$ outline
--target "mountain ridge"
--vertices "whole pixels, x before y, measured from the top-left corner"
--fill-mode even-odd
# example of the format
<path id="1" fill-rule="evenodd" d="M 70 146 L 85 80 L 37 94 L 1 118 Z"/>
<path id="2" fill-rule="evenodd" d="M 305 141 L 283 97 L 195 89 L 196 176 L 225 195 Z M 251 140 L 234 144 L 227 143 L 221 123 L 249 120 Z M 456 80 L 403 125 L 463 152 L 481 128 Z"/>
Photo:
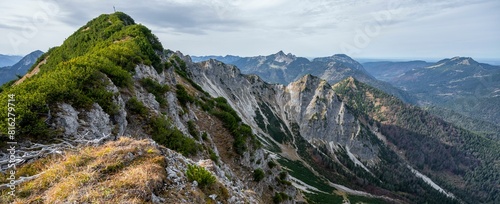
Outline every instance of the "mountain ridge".
<path id="1" fill-rule="evenodd" d="M 456 57 L 448 59 L 444 59 L 429 66 L 410 70 L 402 74 L 390 81 L 394 85 L 400 87 L 416 97 L 421 105 L 433 105 L 452 110 L 456 112 L 460 112 L 467 116 L 494 123 L 498 126 L 499 122 L 498 117 L 499 112 L 494 106 L 500 99 L 496 94 L 500 87 L 498 80 L 500 76 L 500 66 L 495 66 L 477 62 L 469 57 Z"/>
<path id="2" fill-rule="evenodd" d="M 17 78 L 17 76 L 24 76 L 37 60 L 37 58 L 41 56 L 43 52 L 39 50 L 37 50 L 32 52 L 25 56 L 16 63 L 11 66 L 1 68 L 0 71 L 0 85 L 2 85 Z"/>
<path id="3" fill-rule="evenodd" d="M 23 56 L 13 55 L 6 55 L 0 54 L 0 67 L 12 66 L 13 65 L 21 60 Z"/>
<path id="4" fill-rule="evenodd" d="M 7 197 L 8 174 L 0 174 L 0 200 L 7 202 L 86 202 L 95 197 L 81 197 L 89 187 L 102 190 L 104 194 L 98 198 L 105 202 L 193 203 L 197 202 L 244 203 L 332 203 L 426 203 L 495 202 L 499 199 L 494 184 L 499 172 L 495 164 L 499 155 L 497 143 L 455 127 L 423 111 L 350 76 L 333 85 L 311 73 L 303 75 L 286 85 L 267 82 L 257 75 L 247 75 L 235 66 L 215 60 L 193 63 L 190 57 L 179 52 L 167 51 L 147 27 L 138 24 L 128 15 L 118 12 L 99 16 L 80 28 L 60 46 L 50 49 L 43 58 L 46 63 L 39 62 L 39 73 L 14 86 L 8 86 L 0 92 L 0 101 L 6 101 L 14 93 L 16 97 L 18 154 L 20 171 L 16 173 L 20 197 Z M 348 72 L 360 66 L 346 56 L 338 55 L 317 63 L 341 64 Z M 47 168 L 40 166 L 48 156 L 74 150 L 80 147 L 88 149 L 64 157 Z M 272 59 L 276 66 L 301 62 L 279 51 Z M 8 147 L 3 143 L 0 153 L 0 167 L 5 172 L 9 163 Z M 134 179 L 123 175 L 144 175 L 139 172 L 151 173 L 146 177 L 154 179 L 151 183 L 130 185 L 130 182 L 146 181 L 144 176 Z M 139 165 L 142 157 L 151 164 L 159 164 L 157 170 L 143 171 L 149 165 Z M 2 142 L 8 141 L 8 125 L 0 124 Z M 135 188 L 133 199 L 119 193 L 129 188 Z M 0 108 L 0 117 L 6 117 L 6 105 Z M 20 164 L 32 160 L 35 164 Z M 99 178 L 114 178 L 104 181 Z"/>
<path id="5" fill-rule="evenodd" d="M 293 138 L 297 139 L 292 132 L 296 134 L 302 135 L 306 142 L 313 147 L 320 147 L 329 143 L 328 140 L 324 141 L 324 135 L 320 130 L 325 127 L 331 127 L 334 129 L 326 132 L 336 132 L 342 129 L 340 123 L 334 122 L 329 125 L 324 125 L 314 126 L 315 121 L 322 121 L 324 115 L 320 113 L 326 113 L 331 116 L 325 119 L 332 118 L 331 112 L 338 113 L 345 112 L 340 109 L 325 112 L 324 106 L 317 106 L 326 100 L 319 96 L 314 94 L 308 95 L 302 91 L 309 92 L 322 93 L 325 89 L 320 84 L 324 83 L 326 85 L 325 81 L 311 75 L 306 75 L 300 79 L 287 85 L 273 84 L 268 84 L 254 77 L 249 78 L 248 81 L 242 81 L 245 77 L 233 66 L 224 64 L 214 60 L 201 62 L 202 67 L 211 67 L 211 70 L 204 69 L 203 73 L 198 73 L 197 68 L 193 70 L 194 81 L 196 82 L 211 94 L 226 97 L 229 101 L 234 100 L 231 104 L 235 106 L 241 115 L 249 115 L 249 113 L 256 112 L 255 117 L 251 114 L 250 121 L 245 121 L 256 129 L 260 129 L 265 133 L 272 135 L 272 139 L 268 139 L 268 144 L 272 146 L 280 141 L 285 144 L 293 143 Z M 386 113 L 371 115 L 367 119 L 362 110 L 370 110 L 374 107 L 377 108 L 377 105 L 370 105 L 364 101 L 369 101 L 375 104 L 379 103 L 377 98 L 369 98 L 343 98 L 347 101 L 356 101 L 361 105 L 354 105 L 349 103 L 350 108 L 344 108 L 344 110 L 348 109 L 355 110 L 353 113 L 349 114 L 352 119 L 357 118 L 361 121 L 358 125 L 365 126 L 364 128 L 356 128 L 356 125 L 344 129 L 354 130 L 354 135 L 357 135 L 355 130 L 360 130 L 368 135 L 373 134 L 381 134 L 376 127 L 367 128 L 375 121 L 389 121 L 389 124 L 399 121 L 397 118 L 389 118 L 390 113 L 402 107 L 406 110 L 408 105 L 404 105 L 401 101 L 397 102 L 397 106 L 390 109 L 384 108 L 390 112 Z M 439 133 L 444 137 L 438 140 L 431 136 L 436 134 L 429 130 L 423 131 L 412 126 L 407 126 L 412 130 L 420 130 L 419 137 L 421 139 L 429 137 L 431 143 L 437 145 L 436 148 L 445 148 L 451 138 L 445 134 Z M 415 107 L 409 106 L 408 111 L 423 115 L 414 117 L 418 118 L 421 117 L 425 118 L 428 117 L 432 124 L 440 126 L 445 122 Z M 367 153 L 351 146 L 346 152 L 355 151 L 351 153 L 358 156 L 356 157 L 365 158 L 360 160 L 363 165 L 368 165 L 364 163 L 370 161 L 369 157 L 362 156 L 365 155 L 373 155 L 373 153 Z M 357 89 L 367 86 L 361 84 L 351 77 L 344 81 L 348 81 L 351 85 L 349 89 Z M 264 122 L 270 118 L 275 118 L 273 123 L 278 124 L 277 129 L 271 129 L 265 125 L 270 123 Z M 323 149 L 325 155 L 329 155 L 328 151 L 339 153 L 343 148 L 335 150 L 335 148 L 328 150 L 328 145 Z M 221 73 L 232 73 L 227 76 L 220 74 L 215 74 L 213 78 L 207 77 L 208 73 L 214 72 Z M 440 153 L 443 155 L 454 155 L 453 151 L 463 151 L 468 148 L 460 150 L 454 149 L 446 153 Z M 390 98 L 391 103 L 395 103 L 397 99 L 388 95 L 384 95 L 383 98 Z M 244 87 L 252 87 L 261 91 L 260 92 L 246 89 L 240 89 L 241 85 Z M 404 148 L 410 148 L 403 143 L 394 144 L 391 142 L 387 144 L 390 146 L 396 145 L 396 147 L 403 144 Z M 469 132 L 459 134 L 469 135 L 470 138 L 482 138 L 474 135 Z M 386 126 L 389 129 L 401 125 L 395 124 Z M 470 171 L 458 168 L 456 172 Z M 453 127 L 453 131 L 464 131 L 458 128 Z M 384 128 L 385 134 L 393 135 Z M 307 154 L 303 154 L 297 153 L 302 157 L 307 157 Z M 470 160 L 464 159 L 459 162 L 470 162 Z M 296 96 L 288 98 L 287 94 L 295 95 Z M 258 92 L 260 96 L 251 96 Z M 268 93 L 271 93 L 276 96 L 267 96 Z M 448 164 L 448 166 L 455 168 L 453 164 Z M 400 169 L 398 171 L 406 171 L 409 169 Z M 220 78 L 225 79 L 218 84 Z M 448 123 L 443 127 L 451 127 Z M 298 122 L 294 117 L 301 118 Z M 264 120 L 259 126 L 259 120 Z M 403 120 L 409 121 L 408 116 Z M 251 122 L 252 117 L 257 121 Z M 475 164 L 473 163 L 467 163 L 468 166 Z M 399 152 L 399 148 L 392 150 Z M 299 130 L 299 132 L 292 131 L 294 129 Z M 320 131 L 320 134 L 314 133 L 316 131 Z M 426 126 L 420 126 L 417 128 L 423 128 Z M 492 146 L 487 149 L 495 149 Z M 403 155 L 399 156 L 403 158 L 407 157 Z M 479 140 L 485 142 L 484 138 Z M 338 142 L 343 140 L 332 140 Z M 405 121 L 406 125 L 411 124 Z M 373 135 L 367 138 L 376 137 Z M 482 155 L 489 155 L 483 152 Z M 288 92 L 279 90 L 289 90 Z M 278 104 L 283 102 L 283 106 Z M 382 141 L 387 140 L 382 137 Z M 464 195 L 462 190 L 461 197 Z M 227 70 L 223 71 L 225 66 Z M 235 84 L 241 84 L 239 87 Z M 304 108 L 298 108 L 304 105 Z M 285 122 L 287 121 L 296 121 L 294 122 Z M 309 130 L 315 130 L 310 133 Z M 409 132 L 406 134 L 415 134 Z M 444 152 L 449 150 L 440 150 Z M 440 161 L 445 158 L 439 158 Z M 364 167 L 370 169 L 370 167 L 366 166 Z M 442 170 L 433 170 L 437 172 Z M 439 177 L 433 177 L 434 180 Z M 219 84 L 220 87 L 214 85 Z M 381 110 L 385 110 L 382 106 Z M 252 110 L 252 107 L 257 110 Z M 395 137 L 395 134 L 390 137 Z M 410 152 L 415 151 L 410 149 Z M 424 154 L 429 156 L 429 153 Z M 314 138 L 310 136 L 315 135 Z M 345 138 L 352 138 L 350 136 Z M 338 178 L 336 180 L 343 180 Z M 442 180 L 439 181 L 447 183 Z M 279 102 L 273 105 L 271 104 Z M 354 136 L 356 138 L 360 136 Z M 418 142 L 412 141 L 413 143 Z M 286 147 L 281 147 L 286 149 Z M 316 168 L 321 168 L 317 166 Z M 469 200 L 468 202 L 473 202 Z"/>
<path id="6" fill-rule="evenodd" d="M 362 65 L 350 57 L 344 54 L 337 54 L 330 56 L 313 58 L 312 60 L 302 57 L 298 57 L 290 53 L 286 54 L 282 51 L 277 52 L 277 53 L 265 56 L 245 57 L 241 57 L 237 60 L 226 61 L 225 63 L 234 64 L 246 74 L 256 74 L 260 76 L 266 81 L 272 83 L 276 83 L 287 84 L 298 79 L 306 74 L 312 74 L 326 80 L 330 83 L 334 84 L 349 76 L 353 76 L 358 79 L 369 84 L 399 97 L 407 102 L 413 103 L 414 99 L 409 95 L 386 82 L 379 81 L 373 77 L 364 69 Z"/>

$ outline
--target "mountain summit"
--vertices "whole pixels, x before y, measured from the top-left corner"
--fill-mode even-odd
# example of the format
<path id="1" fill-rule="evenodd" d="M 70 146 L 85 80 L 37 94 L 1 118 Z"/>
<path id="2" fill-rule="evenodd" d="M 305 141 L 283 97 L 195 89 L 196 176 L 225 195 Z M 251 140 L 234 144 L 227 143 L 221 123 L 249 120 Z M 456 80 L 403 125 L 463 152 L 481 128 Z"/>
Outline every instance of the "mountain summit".
<path id="1" fill-rule="evenodd" d="M 457 57 L 459 56 L 448 59 L 444 59 L 439 61 L 434 65 L 426 67 L 427 68 L 431 68 L 448 67 L 467 66 L 475 66 L 479 65 L 479 63 L 469 57 Z"/>

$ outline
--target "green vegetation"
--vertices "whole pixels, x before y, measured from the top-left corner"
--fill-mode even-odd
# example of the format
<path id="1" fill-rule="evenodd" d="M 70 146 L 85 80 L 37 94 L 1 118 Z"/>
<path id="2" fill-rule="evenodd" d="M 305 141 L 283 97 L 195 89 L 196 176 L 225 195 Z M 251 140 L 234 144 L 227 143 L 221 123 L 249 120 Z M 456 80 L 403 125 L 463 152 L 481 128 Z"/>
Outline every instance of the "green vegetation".
<path id="1" fill-rule="evenodd" d="M 299 161 L 293 161 L 286 159 L 279 159 L 278 162 L 287 168 L 290 169 L 289 174 L 294 177 L 302 181 L 307 184 L 316 188 L 324 192 L 333 192 L 334 188 L 328 185 L 326 181 L 324 179 L 317 176 L 310 170 Z"/>
<path id="2" fill-rule="evenodd" d="M 17 80 L 12 80 L 8 82 L 7 82 L 0 86 L 0 93 L 1 93 L 6 89 L 12 85 L 18 80 L 16 79 Z"/>
<path id="3" fill-rule="evenodd" d="M 165 107 L 167 104 L 167 102 L 164 97 L 165 93 L 169 91 L 170 89 L 168 85 L 162 85 L 155 81 L 149 78 L 144 78 L 139 81 L 142 86 L 149 92 L 153 94 L 155 96 L 155 100 L 161 105 L 159 106 Z"/>
<path id="4" fill-rule="evenodd" d="M 273 197 L 273 202 L 276 204 L 278 204 L 286 200 L 291 199 L 286 193 L 280 192 L 275 192 L 275 195 Z"/>
<path id="5" fill-rule="evenodd" d="M 135 24 L 132 18 L 120 12 L 108 15 L 102 15 L 88 23 L 66 39 L 60 47 L 52 48 L 40 58 L 39 63 L 46 59 L 46 63 L 39 66 L 40 72 L 16 86 L 4 86 L 0 95 L 2 106 L 0 106 L 0 118 L 7 118 L 7 104 L 8 94 L 15 94 L 16 115 L 16 122 L 18 122 L 18 134 L 27 137 L 42 139 L 50 138 L 58 134 L 48 128 L 45 120 L 50 117 L 49 110 L 56 108 L 57 104 L 61 102 L 69 103 L 77 108 L 89 109 L 95 103 L 99 104 L 105 111 L 112 116 L 117 112 L 118 108 L 113 102 L 114 95 L 105 88 L 110 85 L 109 79 L 118 87 L 126 89 L 133 89 L 131 73 L 136 65 L 142 63 L 153 66 L 158 70 L 162 69 L 160 58 L 156 55 L 157 51 L 163 51 L 162 46 L 154 35 L 144 26 Z M 7 131 L 6 123 L 0 123 L 0 130 L 4 138 Z"/>
<path id="6" fill-rule="evenodd" d="M 276 179 L 280 184 L 289 185 L 289 186 L 293 184 L 291 182 L 286 180 L 288 175 L 288 172 L 284 171 L 283 171 L 281 172 L 280 172 L 278 176 L 277 175 Z"/>
<path id="7" fill-rule="evenodd" d="M 216 163 L 217 164 L 218 164 L 219 158 L 216 154 L 212 149 L 209 149 L 209 153 L 210 159 Z"/>
<path id="8" fill-rule="evenodd" d="M 206 100 L 203 102 L 199 101 L 203 110 L 208 111 L 213 115 L 220 119 L 223 123 L 224 127 L 228 129 L 234 137 L 234 141 L 233 146 L 236 152 L 241 155 L 246 151 L 248 147 L 247 142 L 249 139 L 254 148 L 257 148 L 261 146 L 260 142 L 258 141 L 256 137 L 252 132 L 251 127 L 241 122 L 242 121 L 236 112 L 228 103 L 226 99 L 222 97 L 217 97 L 219 98 L 211 99 L 203 98 Z"/>
<path id="9" fill-rule="evenodd" d="M 275 140 L 280 143 L 284 143 L 284 142 L 288 141 L 289 138 L 291 138 L 291 134 L 287 127 L 281 119 L 275 115 L 271 109 L 267 104 L 263 103 L 259 103 L 259 105 L 260 109 L 261 107 L 262 115 L 260 111 L 256 110 L 256 116 L 255 118 L 257 123 L 260 128 L 268 133 Z M 268 123 L 266 123 L 262 114 L 264 114 L 265 118 L 269 119 L 268 120 Z M 284 128 L 285 131 L 282 130 L 281 127 Z"/>
<path id="10" fill-rule="evenodd" d="M 205 132 L 203 132 L 201 137 L 202 137 L 203 140 L 206 141 L 208 140 L 208 134 Z"/>
<path id="11" fill-rule="evenodd" d="M 186 107 L 188 102 L 191 103 L 195 102 L 195 99 L 190 95 L 189 94 L 186 90 L 181 84 L 177 84 L 176 86 L 177 90 L 176 91 L 177 97 L 180 103 L 183 107 Z"/>
<path id="12" fill-rule="evenodd" d="M 500 156 L 500 143 L 450 124 L 435 116 L 414 106 L 405 104 L 398 99 L 383 92 L 352 79 L 341 82 L 334 87 L 335 91 L 341 96 L 351 111 L 361 118 L 365 119 L 368 123 L 378 127 L 380 132 L 386 136 L 387 140 L 401 149 L 405 150 L 405 156 L 414 166 L 418 170 L 425 174 L 459 198 L 467 202 L 500 202 L 500 192 L 497 187 L 496 180 L 490 178 L 500 178 L 500 167 L 497 163 Z M 381 151 L 381 157 L 389 162 L 387 170 L 381 169 L 379 178 L 383 181 L 397 181 L 385 187 L 391 190 L 407 192 L 417 195 L 423 195 L 424 191 L 427 196 L 414 197 L 410 198 L 421 202 L 429 202 L 433 200 L 439 200 L 453 203 L 458 201 L 451 200 L 429 188 L 419 181 L 406 179 L 405 174 L 412 174 L 406 169 L 391 164 L 397 161 L 397 156 L 387 151 Z M 390 169 L 391 173 L 385 173 Z"/>
<path id="13" fill-rule="evenodd" d="M 164 146 L 171 149 L 176 151 L 184 155 L 192 155 L 196 153 L 200 149 L 198 144 L 191 138 L 187 137 L 179 130 L 171 125 L 169 121 L 162 116 L 158 116 L 150 119 L 150 126 L 152 139 Z"/>
<path id="14" fill-rule="evenodd" d="M 174 66 L 175 70 L 175 72 L 181 76 L 183 78 L 192 86 L 199 91 L 205 94 L 205 96 L 209 96 L 209 94 L 203 90 L 200 86 L 193 81 L 192 80 L 189 76 L 187 69 L 186 63 L 178 56 L 174 54 L 175 55 L 172 55 L 167 63 L 168 63 L 168 66 Z"/>
<path id="15" fill-rule="evenodd" d="M 259 168 L 257 170 L 256 168 L 253 172 L 253 175 L 254 181 L 260 182 L 265 176 L 265 174 L 263 170 Z"/>
<path id="16" fill-rule="evenodd" d="M 126 107 L 129 111 L 130 113 L 139 115 L 144 117 L 147 115 L 148 111 L 147 107 L 145 107 L 143 103 L 139 101 L 136 97 L 131 97 L 126 103 Z"/>
<path id="17" fill-rule="evenodd" d="M 272 160 L 271 159 L 268 163 L 268 167 L 271 169 L 277 166 L 277 164 Z"/>
<path id="18" fill-rule="evenodd" d="M 426 107 L 425 110 L 436 116 L 441 118 L 446 121 L 468 130 L 472 131 L 478 135 L 482 135 L 493 140 L 500 140 L 500 126 L 495 125 L 491 121 L 489 122 L 484 121 L 474 118 L 469 117 L 462 114 L 449 109 L 441 108 L 434 106 L 430 107 Z"/>
<path id="19" fill-rule="evenodd" d="M 188 167 L 186 171 L 186 174 L 189 181 L 197 181 L 197 182 L 201 188 L 206 187 L 211 185 L 215 183 L 216 182 L 216 178 L 209 171 L 202 167 L 195 165 L 189 165 L 188 163 Z"/>
<path id="20" fill-rule="evenodd" d="M 197 129 L 196 128 L 194 121 L 191 120 L 187 122 L 188 130 L 191 135 L 196 139 L 200 139 L 200 137 Z"/>

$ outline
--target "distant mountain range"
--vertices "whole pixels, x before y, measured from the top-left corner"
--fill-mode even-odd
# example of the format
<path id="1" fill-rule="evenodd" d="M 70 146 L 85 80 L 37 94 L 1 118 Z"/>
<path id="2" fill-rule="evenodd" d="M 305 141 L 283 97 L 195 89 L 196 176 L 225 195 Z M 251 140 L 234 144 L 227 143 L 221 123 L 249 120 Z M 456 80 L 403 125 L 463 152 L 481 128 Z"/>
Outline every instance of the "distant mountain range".
<path id="1" fill-rule="evenodd" d="M 22 59 L 22 56 L 12 55 L 4 55 L 0 54 L 0 67 L 11 66 L 18 62 L 18 61 Z"/>
<path id="2" fill-rule="evenodd" d="M 368 62 L 362 63 L 363 67 L 372 75 L 376 78 L 380 80 L 389 82 L 405 73 L 406 72 L 411 70 L 415 68 L 424 67 L 432 65 L 433 63 L 426 62 L 424 61 L 418 60 L 416 61 L 398 62 L 386 61 Z"/>
<path id="3" fill-rule="evenodd" d="M 406 91 L 417 98 L 418 102 L 421 106 L 439 106 L 467 116 L 479 119 L 500 125 L 500 90 L 500 66 L 496 66 L 478 62 L 469 57 L 454 57 L 450 59 L 444 59 L 434 63 L 429 63 L 422 61 L 398 62 L 368 62 L 363 64 L 367 71 L 374 76 Z"/>
<path id="4" fill-rule="evenodd" d="M 434 63 L 420 60 L 398 62 L 386 61 L 365 62 L 361 64 L 346 55 L 339 54 L 328 57 L 315 58 L 311 60 L 279 51 L 278 53 L 266 56 L 246 57 L 232 56 L 234 55 L 217 56 L 192 57 L 193 63 L 211 59 L 215 59 L 230 64 L 235 64 L 244 74 L 255 74 L 268 82 L 286 84 L 297 80 L 305 74 L 312 74 L 326 80 L 330 83 L 334 84 L 350 76 L 395 96 L 407 102 L 414 103 L 427 108 L 448 121 L 463 127 L 480 132 L 492 138 L 500 138 L 500 133 L 496 132 L 500 127 L 500 108 L 495 104 L 500 104 L 500 67 L 477 62 L 471 58 L 463 57 L 456 57 L 449 59 L 444 59 Z M 469 124 L 470 120 L 478 120 L 473 122 L 474 126 Z"/>
<path id="5" fill-rule="evenodd" d="M 242 57 L 232 55 L 220 56 L 211 55 L 209 56 L 191 56 L 192 61 L 194 62 L 198 62 L 205 61 L 210 59 L 214 59 L 228 64 L 231 64 L 236 61 L 242 58 Z"/>
<path id="6" fill-rule="evenodd" d="M 411 103 L 415 101 L 409 95 L 386 82 L 380 81 L 373 77 L 364 69 L 362 65 L 348 56 L 343 54 L 337 54 L 332 56 L 315 58 L 311 60 L 303 57 L 298 57 L 290 53 L 286 54 L 282 51 L 266 56 L 244 57 L 233 56 L 227 57 L 217 56 L 193 57 L 193 62 L 199 62 L 200 60 L 215 59 L 228 64 L 236 65 L 244 74 L 255 74 L 259 76 L 267 82 L 272 83 L 288 84 L 299 79 L 305 75 L 310 74 L 321 78 L 332 84 L 339 82 L 344 79 L 351 76 L 362 82 L 363 82 L 396 96 L 405 101 Z"/>
<path id="7" fill-rule="evenodd" d="M 44 53 L 40 50 L 36 50 L 27 55 L 23 57 L 16 63 L 14 65 L 0 68 L 0 85 L 2 85 L 17 78 L 17 76 L 24 76 L 27 72 L 41 55 Z"/>

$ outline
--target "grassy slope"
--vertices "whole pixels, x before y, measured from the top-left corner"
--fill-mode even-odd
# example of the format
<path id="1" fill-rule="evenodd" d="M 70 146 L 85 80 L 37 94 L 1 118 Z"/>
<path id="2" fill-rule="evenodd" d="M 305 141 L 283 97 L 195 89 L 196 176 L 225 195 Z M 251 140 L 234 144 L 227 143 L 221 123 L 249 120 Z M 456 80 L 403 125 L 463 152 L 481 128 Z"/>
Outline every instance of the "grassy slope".
<path id="1" fill-rule="evenodd" d="M 165 169 L 166 165 L 164 157 L 160 154 L 160 150 L 147 140 L 135 140 L 128 138 L 121 138 L 120 140 L 98 147 L 86 147 L 82 149 L 67 152 L 63 157 L 45 158 L 23 166 L 17 170 L 17 177 L 39 174 L 38 178 L 20 185 L 16 190 L 16 197 L 9 196 L 6 190 L 0 193 L 0 203 L 33 203 L 40 202 L 44 203 L 65 202 L 118 203 L 144 203 L 150 199 L 153 192 L 162 188 L 166 174 Z M 2 176 L 0 180 L 7 179 Z"/>
<path id="2" fill-rule="evenodd" d="M 64 102 L 69 103 L 78 108 L 89 108 L 94 103 L 98 103 L 108 114 L 115 115 L 117 106 L 112 103 L 113 94 L 105 90 L 108 83 L 107 78 L 111 79 L 114 84 L 122 88 L 130 88 L 132 84 L 131 72 L 136 64 L 141 63 L 153 65 L 159 70 L 164 68 L 155 52 L 164 50 L 161 45 L 153 34 L 144 26 L 135 24 L 132 18 L 123 13 L 118 12 L 110 15 L 104 14 L 91 21 L 67 38 L 61 46 L 53 48 L 39 58 L 39 62 L 46 58 L 46 64 L 41 65 L 39 73 L 17 85 L 3 88 L 0 94 L 0 118 L 7 118 L 7 100 L 9 94 L 15 94 L 15 110 L 18 136 L 42 139 L 47 139 L 55 133 L 49 129 L 45 121 L 49 116 L 49 110 L 55 108 L 58 102 Z M 7 135 L 7 123 L 0 123 L 0 131 L 3 138 Z"/>

